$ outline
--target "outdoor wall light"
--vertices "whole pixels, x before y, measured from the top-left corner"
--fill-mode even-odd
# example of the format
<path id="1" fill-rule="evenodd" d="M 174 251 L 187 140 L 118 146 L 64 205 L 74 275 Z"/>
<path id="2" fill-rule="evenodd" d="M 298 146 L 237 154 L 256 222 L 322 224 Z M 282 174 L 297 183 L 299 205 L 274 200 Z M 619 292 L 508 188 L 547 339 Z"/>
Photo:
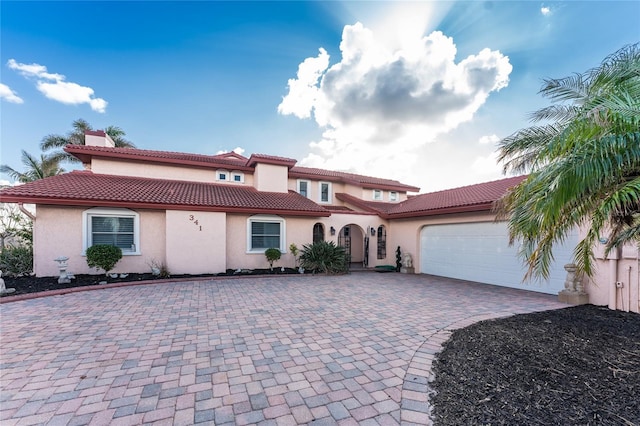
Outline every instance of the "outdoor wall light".
<path id="1" fill-rule="evenodd" d="M 330 233 L 333 237 L 335 235 L 336 231 L 334 227 L 332 225 L 330 228 Z"/>
<path id="2" fill-rule="evenodd" d="M 375 228 L 372 227 L 371 230 L 371 236 L 375 236 L 376 233 Z"/>

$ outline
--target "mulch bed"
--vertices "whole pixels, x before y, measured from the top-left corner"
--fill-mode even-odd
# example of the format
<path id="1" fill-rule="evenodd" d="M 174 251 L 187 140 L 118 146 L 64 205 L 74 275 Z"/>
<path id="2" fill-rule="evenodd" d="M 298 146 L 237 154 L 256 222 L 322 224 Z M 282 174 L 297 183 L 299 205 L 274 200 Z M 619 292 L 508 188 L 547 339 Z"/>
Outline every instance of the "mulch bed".
<path id="1" fill-rule="evenodd" d="M 436 425 L 640 425 L 640 314 L 609 310 L 605 307 L 585 305 L 565 309 L 515 316 L 503 319 L 485 321 L 454 332 L 434 362 L 435 379 L 430 385 L 435 392 L 431 399 L 434 409 L 432 414 Z"/>

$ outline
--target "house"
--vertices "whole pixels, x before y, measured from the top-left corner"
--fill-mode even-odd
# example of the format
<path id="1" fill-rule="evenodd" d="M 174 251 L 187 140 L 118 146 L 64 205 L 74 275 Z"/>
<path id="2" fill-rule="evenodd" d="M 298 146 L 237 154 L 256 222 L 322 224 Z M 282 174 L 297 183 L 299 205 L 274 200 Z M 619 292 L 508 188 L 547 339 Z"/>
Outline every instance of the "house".
<path id="1" fill-rule="evenodd" d="M 234 152 L 217 155 L 205 155 L 115 147 L 108 135 L 98 131 L 86 133 L 86 145 L 69 145 L 64 150 L 82 161 L 85 169 L 2 190 L 0 202 L 29 203 L 37 205 L 34 229 L 34 269 L 37 276 L 55 276 L 59 272 L 54 258 L 69 256 L 69 270 L 75 273 L 91 273 L 83 254 L 87 247 L 100 243 L 115 244 L 123 250 L 123 257 L 114 272 L 149 272 L 151 262 L 163 262 L 172 274 L 214 273 L 241 268 L 263 268 L 268 266 L 264 253 L 266 248 L 277 247 L 284 254 L 275 266 L 294 266 L 294 259 L 288 248 L 291 243 L 301 246 L 319 240 L 331 240 L 347 249 L 351 262 L 370 267 L 396 263 L 396 247 L 412 255 L 416 273 L 425 273 L 554 294 L 564 290 L 567 273 L 563 266 L 571 261 L 573 248 L 582 234 L 579 229 L 554 251 L 555 262 L 548 280 L 522 283 L 525 269 L 517 256 L 518 245 L 509 246 L 507 225 L 496 221 L 491 205 L 508 190 L 520 182 L 523 176 L 419 195 L 419 188 L 393 180 L 298 166 L 296 160 L 268 155 L 254 154 L 247 158 Z M 591 303 L 638 312 L 638 249 L 625 249 L 599 261 L 601 265 L 594 281 L 582 280 Z"/>

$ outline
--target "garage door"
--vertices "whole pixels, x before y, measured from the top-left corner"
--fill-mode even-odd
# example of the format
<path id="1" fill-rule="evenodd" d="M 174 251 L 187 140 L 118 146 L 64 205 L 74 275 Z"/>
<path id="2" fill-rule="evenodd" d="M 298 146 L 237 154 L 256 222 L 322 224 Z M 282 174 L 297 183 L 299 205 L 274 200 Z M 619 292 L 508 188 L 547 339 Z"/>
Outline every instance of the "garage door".
<path id="1" fill-rule="evenodd" d="M 577 232 L 569 236 L 564 245 L 554 248 L 555 261 L 551 268 L 550 278 L 544 281 L 540 280 L 524 283 L 522 280 L 527 269 L 517 255 L 518 248 L 517 243 L 510 247 L 508 243 L 508 230 L 506 222 L 484 222 L 474 223 L 425 226 L 421 232 L 421 272 L 429 274 L 547 293 L 556 294 L 564 288 L 566 273 L 563 266 L 571 262 L 573 249 L 578 241 Z"/>

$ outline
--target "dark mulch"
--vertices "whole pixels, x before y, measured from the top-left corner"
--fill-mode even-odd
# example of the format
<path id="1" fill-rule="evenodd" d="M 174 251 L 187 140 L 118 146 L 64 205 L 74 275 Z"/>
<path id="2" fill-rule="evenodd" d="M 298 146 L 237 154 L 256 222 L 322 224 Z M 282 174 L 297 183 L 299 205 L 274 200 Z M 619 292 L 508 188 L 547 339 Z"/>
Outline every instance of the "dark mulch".
<path id="1" fill-rule="evenodd" d="M 521 315 L 503 319 L 486 321 L 455 331 L 434 363 L 435 380 L 430 384 L 436 393 L 432 397 L 435 425 L 640 425 L 640 314 L 608 310 L 604 307 L 586 305 L 552 311 Z"/>
<path id="2" fill-rule="evenodd" d="M 15 292 L 7 295 L 8 296 L 71 288 L 104 284 L 127 282 L 134 282 L 150 280 L 166 279 L 166 277 L 160 277 L 149 274 L 137 274 L 133 273 L 124 278 L 111 278 L 103 274 L 97 275 L 86 275 L 84 274 L 76 275 L 70 284 L 58 284 L 58 277 L 34 277 L 30 276 L 18 277 L 4 277 L 6 288 L 15 288 Z M 280 268 L 274 268 L 273 272 L 268 269 L 244 269 L 240 271 L 228 270 L 224 273 L 214 274 L 190 275 L 172 275 L 167 278 L 174 279 L 199 279 L 220 276 L 242 276 L 261 275 L 284 274 L 296 274 L 300 273 L 296 269 L 285 268 L 283 272 Z"/>

